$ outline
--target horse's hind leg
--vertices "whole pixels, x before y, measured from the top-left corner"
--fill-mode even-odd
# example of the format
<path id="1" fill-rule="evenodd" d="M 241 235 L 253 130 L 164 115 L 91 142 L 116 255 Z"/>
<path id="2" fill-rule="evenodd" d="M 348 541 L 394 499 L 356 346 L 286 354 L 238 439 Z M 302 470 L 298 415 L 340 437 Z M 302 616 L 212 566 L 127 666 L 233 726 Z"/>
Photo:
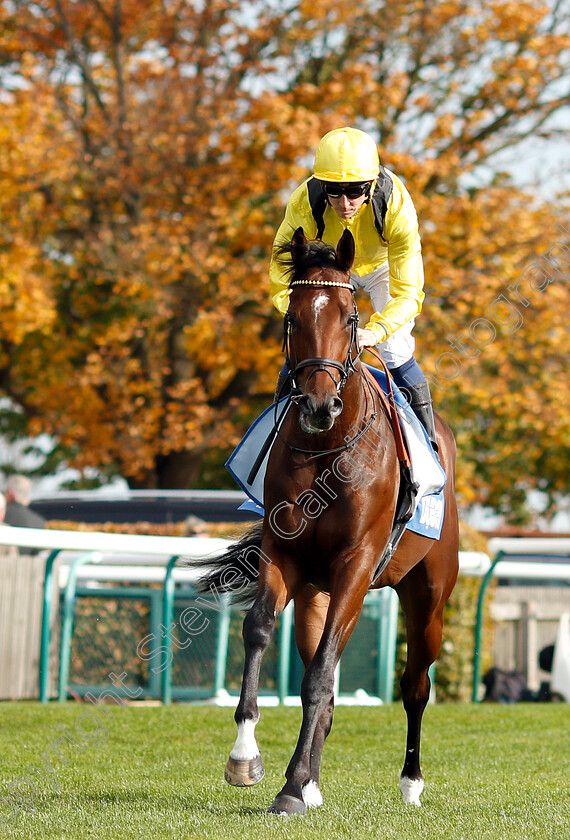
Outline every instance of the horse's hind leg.
<path id="1" fill-rule="evenodd" d="M 443 622 L 443 610 L 453 584 L 449 581 L 436 586 L 430 578 L 425 560 L 410 571 L 398 586 L 397 590 L 406 619 L 407 645 L 407 663 L 401 682 L 402 696 L 408 723 L 405 761 L 400 778 L 399 785 L 404 801 L 411 804 L 420 805 L 420 796 L 424 787 L 424 781 L 420 766 L 420 746 L 422 717 L 429 698 L 430 688 L 429 667 L 436 660 L 441 646 Z"/>
<path id="2" fill-rule="evenodd" d="M 245 661 L 240 698 L 235 714 L 235 719 L 238 729 L 237 737 L 226 766 L 225 778 L 228 783 L 238 786 L 251 786 L 261 781 L 265 773 L 262 759 L 255 736 L 255 728 L 259 720 L 259 711 L 257 699 L 260 669 L 263 656 L 272 636 L 277 616 L 282 612 L 288 600 L 287 588 L 277 567 L 272 563 L 267 570 L 259 569 L 264 579 L 260 585 L 260 593 L 246 617 L 243 626 L 243 635 L 245 651 Z"/>

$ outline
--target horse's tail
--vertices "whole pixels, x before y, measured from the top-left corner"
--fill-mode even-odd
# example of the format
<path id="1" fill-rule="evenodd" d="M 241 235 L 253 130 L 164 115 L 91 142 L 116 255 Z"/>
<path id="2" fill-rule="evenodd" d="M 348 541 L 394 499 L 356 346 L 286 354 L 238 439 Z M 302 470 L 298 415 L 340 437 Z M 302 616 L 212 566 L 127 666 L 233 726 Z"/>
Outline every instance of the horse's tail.
<path id="1" fill-rule="evenodd" d="M 262 520 L 251 528 L 238 540 L 218 555 L 187 559 L 187 564 L 193 569 L 205 571 L 194 585 L 199 593 L 216 597 L 222 594 L 228 595 L 231 603 L 241 606 L 251 606 L 257 594 L 259 573 L 261 558 L 266 562 L 270 562 L 261 550 Z"/>

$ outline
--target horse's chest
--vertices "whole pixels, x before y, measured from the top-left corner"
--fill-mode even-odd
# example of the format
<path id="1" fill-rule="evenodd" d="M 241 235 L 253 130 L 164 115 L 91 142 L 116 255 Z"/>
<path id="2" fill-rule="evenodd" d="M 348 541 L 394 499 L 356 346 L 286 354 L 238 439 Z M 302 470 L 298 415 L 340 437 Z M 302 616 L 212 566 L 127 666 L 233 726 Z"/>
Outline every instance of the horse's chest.
<path id="1" fill-rule="evenodd" d="M 338 495 L 334 498 L 327 497 L 318 486 L 304 489 L 293 501 L 281 499 L 265 510 L 273 536 L 282 549 L 302 560 L 304 567 L 316 562 L 321 569 L 340 554 L 358 538 L 359 518 L 351 499 Z"/>

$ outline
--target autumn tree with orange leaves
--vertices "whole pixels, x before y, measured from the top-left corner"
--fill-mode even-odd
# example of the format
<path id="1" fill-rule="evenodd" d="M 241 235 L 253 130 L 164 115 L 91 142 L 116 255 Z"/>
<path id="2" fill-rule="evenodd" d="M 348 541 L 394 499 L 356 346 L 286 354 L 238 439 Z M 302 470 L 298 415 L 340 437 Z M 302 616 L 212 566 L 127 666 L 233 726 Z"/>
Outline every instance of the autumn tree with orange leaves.
<path id="1" fill-rule="evenodd" d="M 436 406 L 454 428 L 460 445 L 459 486 L 465 504 L 480 501 L 517 518 L 529 488 L 543 489 L 552 508 L 567 492 L 568 394 L 565 388 L 569 249 L 568 215 L 562 202 L 544 204 L 543 191 L 501 172 L 500 159 L 516 161 L 530 140 L 546 149 L 558 130 L 557 117 L 568 104 L 569 7 L 567 2 L 364 2 L 355 7 L 333 0 L 282 3 L 217 0 L 136 3 L 132 0 L 1 2 L 0 281 L 3 331 L 0 347 L 0 390 L 10 401 L 20 434 L 50 433 L 58 443 L 54 455 L 80 470 L 95 465 L 103 476 L 123 475 L 132 487 L 190 488 L 198 480 L 205 453 L 221 462 L 251 419 L 269 401 L 280 362 L 280 321 L 269 304 L 267 272 L 271 243 L 290 189 L 309 173 L 316 144 L 323 132 L 343 124 L 359 125 L 379 139 L 383 162 L 406 180 L 419 213 L 426 273 L 426 304 L 416 326 L 419 359 L 431 378 Z M 532 266 L 547 267 L 551 280 L 542 282 Z"/>

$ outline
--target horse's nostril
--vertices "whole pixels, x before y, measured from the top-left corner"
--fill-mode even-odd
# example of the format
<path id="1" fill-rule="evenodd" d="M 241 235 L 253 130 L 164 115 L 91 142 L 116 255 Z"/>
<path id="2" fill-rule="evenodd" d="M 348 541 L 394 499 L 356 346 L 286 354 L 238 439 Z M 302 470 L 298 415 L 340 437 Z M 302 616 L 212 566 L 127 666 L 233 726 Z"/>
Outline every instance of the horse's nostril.
<path id="1" fill-rule="evenodd" d="M 331 414 L 334 416 L 339 416 L 343 409 L 343 400 L 339 397 L 335 397 L 332 399 L 331 410 Z"/>
<path id="2" fill-rule="evenodd" d="M 297 402 L 301 414 L 320 419 L 335 418 L 342 412 L 343 406 L 343 402 L 341 398 L 337 396 L 326 398 L 318 403 L 311 394 L 301 396 Z"/>

